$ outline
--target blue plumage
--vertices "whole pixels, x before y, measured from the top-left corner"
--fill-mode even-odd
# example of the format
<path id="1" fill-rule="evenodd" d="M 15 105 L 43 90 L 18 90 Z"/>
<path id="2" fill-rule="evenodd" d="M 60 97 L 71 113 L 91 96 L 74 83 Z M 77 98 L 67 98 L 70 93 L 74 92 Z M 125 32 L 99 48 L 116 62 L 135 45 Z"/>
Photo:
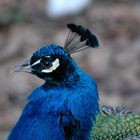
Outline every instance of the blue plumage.
<path id="1" fill-rule="evenodd" d="M 45 83 L 41 86 L 33 91 L 29 97 L 28 102 L 23 111 L 23 112 L 16 125 L 11 132 L 9 136 L 8 140 L 87 140 L 89 135 L 90 130 L 95 120 L 96 113 L 99 111 L 98 98 L 98 93 L 96 84 L 94 80 L 87 74 L 78 67 L 78 66 L 66 51 L 60 46 L 52 44 L 53 45 L 48 45 L 44 46 L 33 53 L 31 59 L 24 64 L 20 65 L 20 70 L 27 71 L 38 76 L 39 77 L 44 79 Z"/>

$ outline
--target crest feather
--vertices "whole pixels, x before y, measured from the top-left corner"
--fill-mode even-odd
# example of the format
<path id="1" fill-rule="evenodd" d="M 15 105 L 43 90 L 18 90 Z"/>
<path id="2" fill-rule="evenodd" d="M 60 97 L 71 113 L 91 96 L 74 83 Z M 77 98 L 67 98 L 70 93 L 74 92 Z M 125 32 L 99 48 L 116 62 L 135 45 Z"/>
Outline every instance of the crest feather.
<path id="1" fill-rule="evenodd" d="M 72 24 L 67 24 L 67 26 L 69 30 L 68 36 L 65 43 L 64 48 L 64 50 L 70 54 L 73 53 L 86 49 L 90 47 L 92 48 L 96 48 L 99 47 L 99 43 L 97 37 L 93 34 L 86 28 L 83 27 L 83 26 Z"/>

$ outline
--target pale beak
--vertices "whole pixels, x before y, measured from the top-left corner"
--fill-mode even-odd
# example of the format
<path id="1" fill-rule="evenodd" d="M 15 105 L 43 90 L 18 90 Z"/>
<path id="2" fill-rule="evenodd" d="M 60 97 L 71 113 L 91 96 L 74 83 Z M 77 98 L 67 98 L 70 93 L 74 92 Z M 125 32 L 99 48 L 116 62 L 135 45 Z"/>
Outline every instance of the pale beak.
<path id="1" fill-rule="evenodd" d="M 32 68 L 30 64 L 30 59 L 21 64 L 14 67 L 11 71 L 11 73 L 16 72 L 23 72 L 32 73 Z"/>

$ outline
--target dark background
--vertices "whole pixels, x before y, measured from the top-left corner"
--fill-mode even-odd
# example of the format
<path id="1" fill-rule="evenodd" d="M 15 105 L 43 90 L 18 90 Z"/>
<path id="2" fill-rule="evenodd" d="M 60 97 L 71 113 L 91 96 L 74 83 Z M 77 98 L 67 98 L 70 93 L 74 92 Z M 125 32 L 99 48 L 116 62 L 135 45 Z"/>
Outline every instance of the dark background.
<path id="1" fill-rule="evenodd" d="M 44 82 L 35 76 L 23 73 L 17 73 L 11 74 L 10 72 L 11 68 L 28 58 L 29 58 L 34 50 L 40 47 L 44 44 L 57 43 L 63 46 L 67 35 L 66 23 L 73 23 L 80 24 L 87 27 L 97 35 L 100 41 L 100 49 L 91 49 L 72 55 L 82 69 L 89 73 L 97 82 L 99 88 L 101 104 L 105 104 L 113 106 L 124 106 L 136 112 L 140 112 L 140 0 L 95 0 L 84 10 L 80 13 L 75 14 L 55 19 L 49 18 L 46 13 L 46 0 L 0 0 L 0 140 L 5 139 L 8 132 L 17 120 L 26 102 L 26 99 L 33 89 Z"/>

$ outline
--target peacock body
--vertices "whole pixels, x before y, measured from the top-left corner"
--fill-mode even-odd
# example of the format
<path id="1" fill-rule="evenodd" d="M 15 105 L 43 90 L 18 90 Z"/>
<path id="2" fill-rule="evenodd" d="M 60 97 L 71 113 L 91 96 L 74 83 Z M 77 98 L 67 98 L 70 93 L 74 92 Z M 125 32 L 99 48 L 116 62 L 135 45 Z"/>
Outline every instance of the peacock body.
<path id="1" fill-rule="evenodd" d="M 89 30 L 83 27 L 72 24 L 68 24 L 69 32 L 68 37 L 63 48 L 61 46 L 53 44 L 49 45 L 45 45 L 41 48 L 37 49 L 33 54 L 31 58 L 24 63 L 16 67 L 13 71 L 21 71 L 30 73 L 35 75 L 45 80 L 45 83 L 41 86 L 35 89 L 28 98 L 28 102 L 23 111 L 17 123 L 9 135 L 8 140 L 120 140 L 140 135 L 140 114 L 133 114 L 131 113 L 125 114 L 123 110 L 123 115 L 117 114 L 115 112 L 112 108 L 104 106 L 100 107 L 99 106 L 98 88 L 93 78 L 90 77 L 87 73 L 80 69 L 73 59 L 71 58 L 70 54 L 86 49 L 89 47 L 95 48 L 99 46 L 96 36 L 92 34 Z"/>

